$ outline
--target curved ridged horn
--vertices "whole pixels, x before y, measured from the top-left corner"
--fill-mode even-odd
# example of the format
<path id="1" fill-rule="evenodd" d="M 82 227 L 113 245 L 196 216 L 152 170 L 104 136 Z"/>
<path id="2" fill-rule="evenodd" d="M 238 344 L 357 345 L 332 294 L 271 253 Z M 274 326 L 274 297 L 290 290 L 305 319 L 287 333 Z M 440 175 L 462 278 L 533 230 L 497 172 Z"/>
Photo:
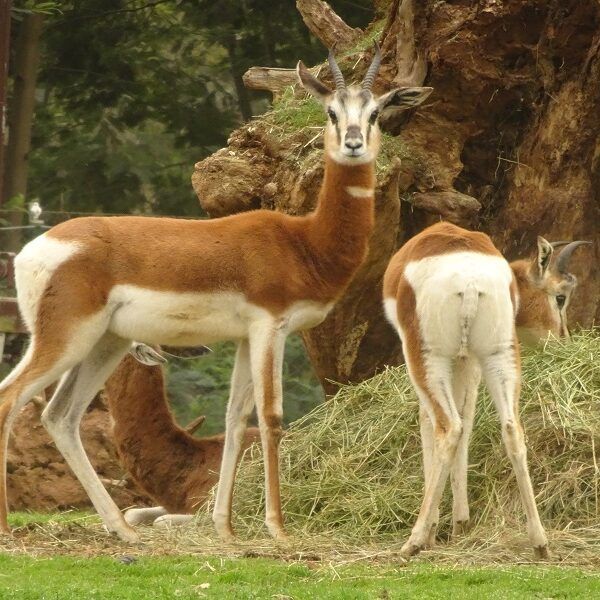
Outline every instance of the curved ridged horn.
<path id="1" fill-rule="evenodd" d="M 568 265 L 570 259 L 575 249 L 582 245 L 587 245 L 593 243 L 589 241 L 575 241 L 568 244 L 560 253 L 556 260 L 556 269 L 559 273 L 563 274 L 567 273 Z"/>
<path id="2" fill-rule="evenodd" d="M 561 246 L 564 246 L 570 243 L 569 241 L 557 241 L 553 242 L 550 242 L 550 244 L 554 249 Z"/>
<path id="3" fill-rule="evenodd" d="M 370 90 L 377 75 L 381 62 L 381 53 L 380 48 L 377 42 L 375 42 L 374 47 L 375 53 L 372 62 L 367 71 L 363 80 L 361 88 L 366 90 Z"/>
<path id="4" fill-rule="evenodd" d="M 333 49 L 329 49 L 328 59 L 329 67 L 334 79 L 336 90 L 341 90 L 346 89 L 346 84 L 342 73 L 336 61 L 333 53 Z"/>

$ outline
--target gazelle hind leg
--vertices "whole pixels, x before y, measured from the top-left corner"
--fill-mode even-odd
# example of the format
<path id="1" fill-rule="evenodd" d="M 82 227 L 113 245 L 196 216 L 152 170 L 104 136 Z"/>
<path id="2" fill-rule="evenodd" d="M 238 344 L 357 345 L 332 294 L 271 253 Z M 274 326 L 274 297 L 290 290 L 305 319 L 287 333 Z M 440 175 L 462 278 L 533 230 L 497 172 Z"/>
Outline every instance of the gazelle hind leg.
<path id="1" fill-rule="evenodd" d="M 219 479 L 213 513 L 213 522 L 218 535 L 223 539 L 230 539 L 234 537 L 231 521 L 233 490 L 237 467 L 242 448 L 248 419 L 254 407 L 249 342 L 243 339 L 238 345 L 231 383 L 230 395 L 226 415 L 226 431 Z"/>
<path id="2" fill-rule="evenodd" d="M 423 398 L 433 429 L 434 448 L 432 465 L 426 480 L 425 491 L 418 517 L 408 540 L 402 547 L 402 553 L 406 555 L 414 555 L 426 546 L 429 540 L 436 510 L 439 506 L 441 498 L 462 430 L 462 425 L 452 396 L 451 359 L 444 356 L 429 354 L 425 364 L 427 390 L 420 386 L 421 382 L 413 380 L 419 394 Z M 413 358 L 408 352 L 406 357 L 411 375 L 419 370 L 413 365 Z"/>
<path id="3" fill-rule="evenodd" d="M 159 517 L 153 522 L 153 527 L 161 529 L 168 529 L 176 527 L 180 527 L 186 525 L 194 521 L 194 515 L 188 514 L 166 514 Z"/>
<path id="4" fill-rule="evenodd" d="M 464 358 L 459 358 L 454 368 L 453 393 L 457 408 L 462 420 L 463 426 L 451 471 L 451 481 L 453 497 L 453 524 L 452 537 L 465 533 L 469 526 L 470 516 L 467 487 L 468 455 L 469 442 L 473 426 L 477 396 L 481 375 L 479 364 L 473 356 Z"/>
<path id="5" fill-rule="evenodd" d="M 422 450 L 422 456 L 424 480 L 424 494 L 426 493 L 428 480 L 434 460 L 434 435 L 433 426 L 430 419 L 425 404 L 426 400 L 420 401 L 419 416 L 419 420 Z M 437 526 L 439 522 L 439 505 L 432 510 L 432 522 L 425 547 L 430 548 L 435 545 L 437 530 Z"/>
<path id="6" fill-rule="evenodd" d="M 151 524 L 160 517 L 169 514 L 167 510 L 161 506 L 156 507 L 132 508 L 125 511 L 124 516 L 125 522 L 131 526 L 143 524 Z"/>
<path id="7" fill-rule="evenodd" d="M 268 321 L 254 325 L 250 332 L 251 363 L 254 395 L 262 443 L 265 472 L 265 523 L 271 536 L 280 540 L 286 539 L 281 506 L 279 467 L 279 445 L 283 433 L 282 424 L 283 411 L 282 404 L 282 372 L 285 343 L 287 332 L 283 323 Z"/>
<path id="8" fill-rule="evenodd" d="M 74 365 L 77 359 L 67 356 L 58 357 L 50 353 L 42 353 L 38 350 L 34 339 L 32 339 L 29 347 L 23 358 L 15 368 L 0 385 L 0 530 L 5 533 L 11 533 L 7 518 L 8 516 L 6 467 L 9 437 L 13 421 L 21 409 L 36 395 L 60 378 L 63 373 Z"/>
<path id="9" fill-rule="evenodd" d="M 548 544 L 546 535 L 540 520 L 527 464 L 527 452 L 523 431 L 518 413 L 518 401 L 520 390 L 520 384 L 517 364 L 519 359 L 515 344 L 507 344 L 504 348 L 481 359 L 484 377 L 490 393 L 498 412 L 502 429 L 502 435 L 506 450 L 513 467 L 527 520 L 528 535 L 534 549 L 534 554 L 540 558 L 548 557 Z"/>
<path id="10" fill-rule="evenodd" d="M 130 342 L 107 333 L 97 343 L 82 362 L 71 370 L 63 379 L 42 415 L 42 422 L 54 441 L 57 447 L 87 493 L 92 503 L 109 531 L 115 531 L 124 541 L 133 542 L 138 540 L 137 533 L 130 527 L 104 487 L 89 460 L 82 445 L 79 431 L 80 421 L 88 406 L 130 346 Z"/>

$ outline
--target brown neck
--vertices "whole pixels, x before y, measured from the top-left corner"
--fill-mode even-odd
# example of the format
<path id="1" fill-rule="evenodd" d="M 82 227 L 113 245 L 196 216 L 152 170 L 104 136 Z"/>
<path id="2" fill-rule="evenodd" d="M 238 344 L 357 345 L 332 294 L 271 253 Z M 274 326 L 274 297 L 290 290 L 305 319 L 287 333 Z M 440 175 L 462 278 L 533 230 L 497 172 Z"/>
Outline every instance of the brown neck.
<path id="1" fill-rule="evenodd" d="M 364 259 L 374 222 L 374 191 L 376 180 L 374 162 L 354 165 L 340 164 L 329 157 L 326 151 L 324 176 L 316 209 L 312 216 L 312 226 L 310 232 L 311 243 L 325 263 L 343 272 L 350 271 L 352 275 Z M 370 190 L 364 197 L 359 195 L 359 189 Z"/>
<path id="2" fill-rule="evenodd" d="M 137 438 L 144 443 L 148 443 L 152 437 L 156 443 L 156 434 L 161 439 L 178 430 L 167 403 L 161 369 L 157 367 L 148 367 L 141 364 L 131 356 L 126 356 L 105 384 L 105 395 L 115 424 L 114 429 L 115 440 L 118 445 L 120 438 Z"/>

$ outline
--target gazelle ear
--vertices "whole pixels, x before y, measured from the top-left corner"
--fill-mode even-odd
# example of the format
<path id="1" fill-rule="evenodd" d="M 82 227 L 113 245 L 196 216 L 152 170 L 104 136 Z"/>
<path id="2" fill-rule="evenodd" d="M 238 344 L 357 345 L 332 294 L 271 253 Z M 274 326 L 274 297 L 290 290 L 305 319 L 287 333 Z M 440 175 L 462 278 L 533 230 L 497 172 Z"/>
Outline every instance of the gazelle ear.
<path id="1" fill-rule="evenodd" d="M 326 102 L 333 92 L 324 84 L 315 77 L 310 72 L 303 63 L 302 61 L 299 61 L 297 65 L 297 74 L 300 82 L 304 89 L 317 99 L 322 103 Z"/>
<path id="2" fill-rule="evenodd" d="M 434 88 L 428 87 L 407 87 L 403 88 L 396 88 L 378 98 L 377 102 L 381 111 L 388 107 L 394 107 L 402 109 L 407 109 L 415 107 L 421 104 L 432 92 Z"/>
<path id="3" fill-rule="evenodd" d="M 538 247 L 537 260 L 538 274 L 539 278 L 542 278 L 547 270 L 551 260 L 554 251 L 553 246 L 544 238 L 538 235 L 537 240 L 537 249 Z"/>

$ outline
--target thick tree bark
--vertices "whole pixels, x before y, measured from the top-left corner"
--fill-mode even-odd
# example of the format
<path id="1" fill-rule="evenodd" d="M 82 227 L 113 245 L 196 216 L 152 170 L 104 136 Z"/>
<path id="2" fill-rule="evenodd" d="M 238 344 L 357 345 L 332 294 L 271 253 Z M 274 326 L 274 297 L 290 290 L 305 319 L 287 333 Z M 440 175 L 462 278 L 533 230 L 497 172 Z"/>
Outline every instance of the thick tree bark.
<path id="1" fill-rule="evenodd" d="M 600 5 L 594 0 L 566 0 L 560 3 L 547 0 L 483 0 L 473 3 L 391 1 L 387 21 L 380 36 L 384 62 L 375 88 L 378 93 L 399 85 L 427 84 L 435 88 L 428 105 L 408 114 L 386 116 L 384 126 L 398 138 L 385 141 L 378 178 L 377 227 L 368 259 L 348 291 L 322 325 L 304 334 L 310 356 L 322 381 L 360 381 L 385 365 L 401 361 L 400 343 L 381 313 L 380 280 L 390 256 L 404 241 L 441 217 L 489 233 L 508 259 L 533 253 L 538 233 L 550 239 L 589 239 L 596 243 L 573 257 L 572 268 L 580 282 L 569 310 L 570 324 L 588 326 L 600 319 L 600 229 L 598 135 L 600 128 Z M 210 214 L 228 214 L 259 205 L 301 215 L 313 208 L 322 175 L 320 139 L 314 127 L 284 128 L 269 115 L 231 134 L 228 147 L 198 164 L 192 180 L 203 204 Z M 367 66 L 370 52 L 357 52 L 341 58 L 341 68 L 357 78 Z M 388 161 L 396 155 L 401 163 Z"/>
<path id="2" fill-rule="evenodd" d="M 14 90 L 10 108 L 9 121 L 9 139 L 6 153 L 4 198 L 8 201 L 15 196 L 20 195 L 26 196 L 27 187 L 28 162 L 35 105 L 35 94 L 39 61 L 39 45 L 43 21 L 43 15 L 31 14 L 25 17 L 21 25 L 16 47 L 16 58 L 14 84 Z M 7 251 L 19 251 L 21 244 L 20 232 L 14 231 L 7 239 Z M 10 219 L 13 224 L 17 225 L 21 223 L 21 214 L 15 213 Z"/>

